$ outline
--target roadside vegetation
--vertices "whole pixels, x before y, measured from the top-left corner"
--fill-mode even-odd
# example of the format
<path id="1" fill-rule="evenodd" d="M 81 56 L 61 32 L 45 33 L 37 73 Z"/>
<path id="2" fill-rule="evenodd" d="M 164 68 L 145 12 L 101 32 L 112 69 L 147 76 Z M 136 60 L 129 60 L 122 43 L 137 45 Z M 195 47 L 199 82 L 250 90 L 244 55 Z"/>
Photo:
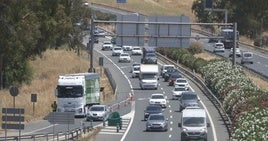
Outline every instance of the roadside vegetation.
<path id="1" fill-rule="evenodd" d="M 267 118 L 268 108 L 268 90 L 267 92 L 268 82 L 258 79 L 251 79 L 254 78 L 250 73 L 245 71 L 241 66 L 237 65 L 233 66 L 231 60 L 227 58 L 216 58 L 218 57 L 207 59 L 199 58 L 198 53 L 201 46 L 195 43 L 190 46 L 192 47 L 187 49 L 169 48 L 158 48 L 158 52 L 169 57 L 171 59 L 175 61 L 179 60 L 180 64 L 190 69 L 190 70 L 194 70 L 198 73 L 201 74 L 200 77 L 204 78 L 207 85 L 212 91 L 217 98 L 221 101 L 225 110 L 230 116 L 233 122 L 231 134 L 232 134 L 231 140 L 267 140 L 268 138 L 267 128 L 268 122 Z M 195 52 L 198 57 L 195 57 Z"/>
<path id="2" fill-rule="evenodd" d="M 88 8 L 82 5 L 82 0 L 41 0 L 37 1 L 31 0 L 25 0 L 21 1 L 0 1 L 0 81 L 0 92 L 1 98 L 0 103 L 0 107 L 12 107 L 13 98 L 10 96 L 8 88 L 11 86 L 19 86 L 19 96 L 16 97 L 16 107 L 22 107 L 26 109 L 25 114 L 26 121 L 43 118 L 47 114 L 52 111 L 51 105 L 55 100 L 54 91 L 58 75 L 68 73 L 84 72 L 88 70 L 88 54 L 82 50 L 82 44 L 83 30 L 88 28 L 91 12 Z M 208 85 L 222 102 L 228 114 L 230 114 L 234 121 L 232 133 L 232 140 L 267 140 L 267 120 L 268 107 L 267 100 L 267 82 L 261 80 L 243 70 L 238 66 L 232 67 L 229 59 L 215 59 L 202 52 L 202 47 L 193 43 L 189 50 L 169 48 L 159 48 L 159 52 L 164 54 L 172 59 L 177 60 L 192 70 L 199 72 L 202 76 L 206 78 Z M 206 22 L 223 22 L 224 13 L 216 13 L 204 11 L 203 6 L 204 0 L 127 0 L 127 4 L 117 4 L 116 1 L 106 0 L 90 0 L 89 3 L 93 2 L 137 12 L 149 15 L 168 15 L 172 16 L 185 15 L 189 16 L 191 21 Z M 229 22 L 238 22 L 238 28 L 240 34 L 253 40 L 255 45 L 261 45 L 263 31 L 267 30 L 268 20 L 267 12 L 268 6 L 266 0 L 250 1 L 238 1 L 224 0 L 222 1 L 215 1 L 215 8 L 229 9 Z M 111 89 L 105 76 L 101 80 L 101 85 L 105 87 L 105 94 L 111 94 Z M 35 106 L 36 111 L 32 111 L 32 103 L 30 101 L 30 94 L 37 93 L 37 102 Z M 104 19 L 115 18 L 103 16 Z M 217 30 L 206 26 L 212 31 Z M 222 78 L 222 75 L 230 77 Z M 101 70 L 97 68 L 97 73 Z"/>

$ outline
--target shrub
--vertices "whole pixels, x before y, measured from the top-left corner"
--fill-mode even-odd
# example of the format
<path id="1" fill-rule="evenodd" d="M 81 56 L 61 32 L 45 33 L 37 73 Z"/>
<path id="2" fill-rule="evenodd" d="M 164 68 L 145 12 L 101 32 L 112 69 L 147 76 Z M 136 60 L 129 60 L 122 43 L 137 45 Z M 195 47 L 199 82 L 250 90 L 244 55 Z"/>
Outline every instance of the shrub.
<path id="1" fill-rule="evenodd" d="M 202 53 L 204 50 L 203 46 L 198 42 L 192 42 L 189 47 L 188 50 L 190 53 L 194 55 L 195 54 Z"/>

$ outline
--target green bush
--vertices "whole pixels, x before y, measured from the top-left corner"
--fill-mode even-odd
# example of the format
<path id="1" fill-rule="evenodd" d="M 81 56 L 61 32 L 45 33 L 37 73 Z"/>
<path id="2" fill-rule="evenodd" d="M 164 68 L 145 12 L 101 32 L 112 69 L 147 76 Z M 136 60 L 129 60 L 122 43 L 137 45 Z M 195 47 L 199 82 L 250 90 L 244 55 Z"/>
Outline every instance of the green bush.
<path id="1" fill-rule="evenodd" d="M 204 50 L 203 46 L 198 42 L 192 42 L 189 47 L 188 50 L 190 53 L 194 55 L 195 54 L 202 53 Z"/>
<path id="2" fill-rule="evenodd" d="M 201 68 L 207 64 L 209 62 L 201 58 L 196 58 L 193 63 L 193 69 L 197 72 L 201 72 Z"/>

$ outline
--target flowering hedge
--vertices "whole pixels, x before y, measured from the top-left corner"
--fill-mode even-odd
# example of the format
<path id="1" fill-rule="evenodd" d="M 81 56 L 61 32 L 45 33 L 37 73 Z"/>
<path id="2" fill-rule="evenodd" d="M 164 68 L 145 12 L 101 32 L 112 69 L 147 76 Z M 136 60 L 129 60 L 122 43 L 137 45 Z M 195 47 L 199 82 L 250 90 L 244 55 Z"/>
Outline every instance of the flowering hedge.
<path id="1" fill-rule="evenodd" d="M 268 137 L 268 131 L 267 133 L 268 123 L 268 108 L 263 109 L 255 108 L 254 109 L 248 112 L 244 112 L 239 118 L 237 123 L 235 125 L 232 135 L 231 141 L 267 141 Z"/>
<path id="2" fill-rule="evenodd" d="M 267 132 L 268 128 L 267 120 L 268 100 L 268 93 L 263 91 L 256 86 L 255 83 L 248 78 L 243 71 L 241 67 L 237 66 L 233 66 L 229 60 L 223 59 L 219 59 L 210 62 L 202 68 L 202 74 L 209 86 L 213 91 L 215 95 L 219 97 L 223 101 L 223 106 L 227 113 L 229 113 L 233 118 L 234 125 L 233 126 L 234 130 L 232 133 L 232 140 L 251 140 L 268 140 Z M 261 120 L 265 117 L 259 116 L 255 116 L 252 114 L 246 114 L 251 112 L 256 113 L 256 107 L 259 111 L 266 110 L 266 116 L 266 121 L 262 122 L 250 121 L 256 119 Z M 243 124 L 239 124 L 245 120 L 245 123 L 249 126 L 245 127 L 243 122 Z M 266 125 L 264 126 L 260 124 Z"/>
<path id="3" fill-rule="evenodd" d="M 193 56 L 184 54 L 189 53 L 184 49 L 165 48 L 161 48 L 158 52 L 163 54 L 176 61 L 178 60 L 186 66 L 191 67 L 201 73 L 207 85 L 223 104 L 223 106 L 227 113 L 233 117 L 233 128 L 231 140 L 234 141 L 261 141 L 268 140 L 268 92 L 265 92 L 262 90 L 244 73 L 243 68 L 237 65 L 233 66 L 229 59 L 219 59 L 206 62 L 201 60 L 197 66 L 189 63 L 195 63 L 197 59 Z M 196 66 L 199 69 L 195 69 Z M 190 57 L 194 58 L 189 59 Z"/>

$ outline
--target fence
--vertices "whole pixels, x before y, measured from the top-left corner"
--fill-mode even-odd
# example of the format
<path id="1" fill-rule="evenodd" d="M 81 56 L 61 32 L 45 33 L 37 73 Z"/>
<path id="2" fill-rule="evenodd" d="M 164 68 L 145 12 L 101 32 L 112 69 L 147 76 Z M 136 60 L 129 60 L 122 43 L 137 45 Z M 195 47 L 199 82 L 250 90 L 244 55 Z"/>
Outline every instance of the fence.
<path id="1" fill-rule="evenodd" d="M 21 140 L 34 141 L 42 141 L 46 140 L 46 141 L 50 140 L 57 141 L 74 140 L 78 140 L 82 135 L 83 134 L 90 133 L 88 132 L 92 131 L 93 127 L 89 126 L 85 127 L 82 128 L 84 129 L 78 128 L 72 131 L 66 132 L 62 132 L 55 134 L 51 133 L 43 134 L 23 135 L 19 137 L 17 136 L 0 137 L 0 141 L 17 141 Z"/>

